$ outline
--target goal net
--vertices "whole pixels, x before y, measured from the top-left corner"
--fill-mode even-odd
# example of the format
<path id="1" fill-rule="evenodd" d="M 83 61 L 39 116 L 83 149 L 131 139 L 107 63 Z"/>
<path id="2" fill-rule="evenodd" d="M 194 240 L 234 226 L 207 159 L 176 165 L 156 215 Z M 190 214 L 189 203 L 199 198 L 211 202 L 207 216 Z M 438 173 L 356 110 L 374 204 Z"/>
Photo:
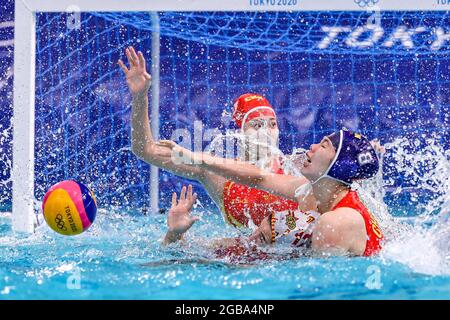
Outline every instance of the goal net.
<path id="1" fill-rule="evenodd" d="M 234 99 L 247 91 L 265 95 L 276 109 L 281 139 L 280 149 L 288 154 L 294 147 L 307 147 L 322 136 L 343 126 L 380 139 L 384 144 L 404 136 L 421 138 L 433 135 L 448 148 L 448 113 L 450 95 L 449 30 L 450 17 L 446 11 L 379 11 L 373 8 L 351 11 L 239 11 L 207 12 L 203 11 L 157 12 L 157 19 L 148 12 L 82 12 L 36 12 L 35 39 L 34 160 L 33 197 L 41 200 L 48 186 L 65 179 L 76 179 L 92 187 L 102 206 L 148 208 L 152 186 L 149 166 L 138 159 L 130 150 L 130 126 L 131 98 L 124 78 L 116 63 L 119 58 L 125 59 L 124 48 L 133 46 L 143 52 L 149 67 L 156 57 L 160 75 L 158 80 L 159 94 L 157 117 L 160 138 L 170 139 L 176 129 L 182 128 L 194 132 L 200 120 L 202 128 L 217 128 L 223 131 L 233 126 L 229 113 Z M 157 198 L 163 202 L 184 181 L 165 171 L 160 171 L 154 188 L 158 188 Z M 151 50 L 155 35 L 159 42 L 158 56 Z M 400 175 L 391 185 L 405 183 Z M 208 139 L 203 139 L 203 148 L 209 143 Z"/>

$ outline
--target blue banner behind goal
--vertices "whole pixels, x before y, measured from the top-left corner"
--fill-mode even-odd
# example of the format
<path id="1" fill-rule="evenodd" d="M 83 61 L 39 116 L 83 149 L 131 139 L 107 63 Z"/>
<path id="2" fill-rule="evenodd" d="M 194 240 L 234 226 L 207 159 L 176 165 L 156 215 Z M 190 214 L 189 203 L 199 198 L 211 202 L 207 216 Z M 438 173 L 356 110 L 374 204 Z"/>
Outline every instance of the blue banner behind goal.
<path id="1" fill-rule="evenodd" d="M 169 139 L 175 129 L 186 128 L 194 132 L 193 121 L 202 121 L 204 129 L 216 127 L 223 131 L 234 125 L 224 111 L 230 112 L 233 100 L 245 92 L 255 92 L 266 95 L 276 109 L 281 133 L 281 150 L 288 154 L 295 147 L 307 147 L 325 135 L 343 126 L 361 132 L 384 143 L 405 136 L 422 140 L 433 135 L 448 150 L 450 89 L 449 30 L 450 15 L 444 12 L 227 12 L 160 13 L 161 52 L 160 137 Z M 36 196 L 39 200 L 50 185 L 64 179 L 73 178 L 92 186 L 102 204 L 141 208 L 149 204 L 149 167 L 130 152 L 130 98 L 124 78 L 115 62 L 120 58 L 124 59 L 124 47 L 131 45 L 142 51 L 149 62 L 151 57 L 151 38 L 154 30 L 149 13 L 81 13 L 79 22 L 68 14 L 38 13 L 37 18 L 36 78 Z M 169 203 L 171 192 L 179 189 L 184 180 L 162 170 L 160 174 L 160 200 L 162 208 Z M 415 185 L 390 167 L 391 187 Z M 207 200 L 202 191 L 201 200 Z"/>

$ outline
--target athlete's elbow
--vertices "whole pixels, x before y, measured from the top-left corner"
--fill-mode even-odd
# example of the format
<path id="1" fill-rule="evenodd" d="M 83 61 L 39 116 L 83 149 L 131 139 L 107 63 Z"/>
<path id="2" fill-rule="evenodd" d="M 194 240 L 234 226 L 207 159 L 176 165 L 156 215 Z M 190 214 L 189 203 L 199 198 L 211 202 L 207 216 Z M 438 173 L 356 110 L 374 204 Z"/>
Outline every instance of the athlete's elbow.
<path id="1" fill-rule="evenodd" d="M 144 148 L 142 144 L 133 142 L 131 145 L 131 150 L 133 154 L 139 158 L 143 158 L 144 154 Z"/>
<path id="2" fill-rule="evenodd" d="M 143 160 L 147 159 L 152 157 L 153 151 L 152 149 L 155 149 L 151 146 L 145 145 L 141 143 L 137 142 L 133 142 L 131 146 L 131 150 L 134 155 Z"/>

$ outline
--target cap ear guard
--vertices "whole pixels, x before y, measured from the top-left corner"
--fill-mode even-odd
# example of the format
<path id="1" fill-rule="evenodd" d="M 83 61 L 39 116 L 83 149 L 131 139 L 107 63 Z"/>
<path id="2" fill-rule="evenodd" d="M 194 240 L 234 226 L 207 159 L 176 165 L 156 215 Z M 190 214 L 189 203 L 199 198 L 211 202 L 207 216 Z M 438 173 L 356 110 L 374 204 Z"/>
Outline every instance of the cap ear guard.
<path id="1" fill-rule="evenodd" d="M 351 185 L 354 180 L 367 179 L 375 176 L 379 169 L 379 160 L 376 151 L 366 137 L 348 130 L 340 130 L 338 135 L 339 137 L 339 142 L 337 147 L 336 144 L 337 140 L 336 137 L 337 133 L 334 134 L 328 137 L 336 149 L 336 154 L 325 174 L 320 177 L 317 181 L 324 177 L 328 177 L 334 180 L 338 181 L 347 185 Z"/>

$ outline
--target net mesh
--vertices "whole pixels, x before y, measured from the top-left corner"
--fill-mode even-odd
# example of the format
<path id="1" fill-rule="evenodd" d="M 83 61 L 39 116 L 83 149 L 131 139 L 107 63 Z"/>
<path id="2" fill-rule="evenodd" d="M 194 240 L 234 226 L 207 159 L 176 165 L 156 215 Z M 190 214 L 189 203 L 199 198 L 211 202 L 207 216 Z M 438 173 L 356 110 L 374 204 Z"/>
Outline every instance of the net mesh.
<path id="1" fill-rule="evenodd" d="M 161 39 L 160 88 L 160 137 L 169 139 L 177 128 L 185 128 L 194 133 L 194 121 L 202 121 L 204 128 L 218 128 L 222 130 L 234 126 L 223 110 L 231 111 L 232 100 L 247 91 L 265 95 L 276 109 L 281 133 L 281 150 L 288 153 L 295 147 L 305 147 L 342 126 L 359 131 L 384 143 L 406 136 L 422 139 L 431 135 L 448 148 L 448 124 L 450 95 L 449 48 L 445 26 L 449 25 L 449 15 L 445 12 L 383 12 L 374 17 L 371 12 L 165 12 L 159 14 Z M 39 200 L 51 184 L 67 178 L 77 179 L 93 187 L 101 203 L 122 206 L 145 207 L 149 200 L 149 166 L 136 158 L 130 151 L 130 98 L 123 75 L 115 62 L 124 56 L 124 47 L 131 45 L 142 51 L 147 60 L 151 60 L 151 41 L 153 28 L 150 13 L 81 13 L 78 27 L 69 27 L 70 14 L 42 13 L 37 14 L 36 82 L 36 196 Z M 160 198 L 163 203 L 184 181 L 163 170 L 160 175 Z M 395 176 L 395 168 L 391 168 L 392 186 L 409 184 L 402 174 Z"/>

